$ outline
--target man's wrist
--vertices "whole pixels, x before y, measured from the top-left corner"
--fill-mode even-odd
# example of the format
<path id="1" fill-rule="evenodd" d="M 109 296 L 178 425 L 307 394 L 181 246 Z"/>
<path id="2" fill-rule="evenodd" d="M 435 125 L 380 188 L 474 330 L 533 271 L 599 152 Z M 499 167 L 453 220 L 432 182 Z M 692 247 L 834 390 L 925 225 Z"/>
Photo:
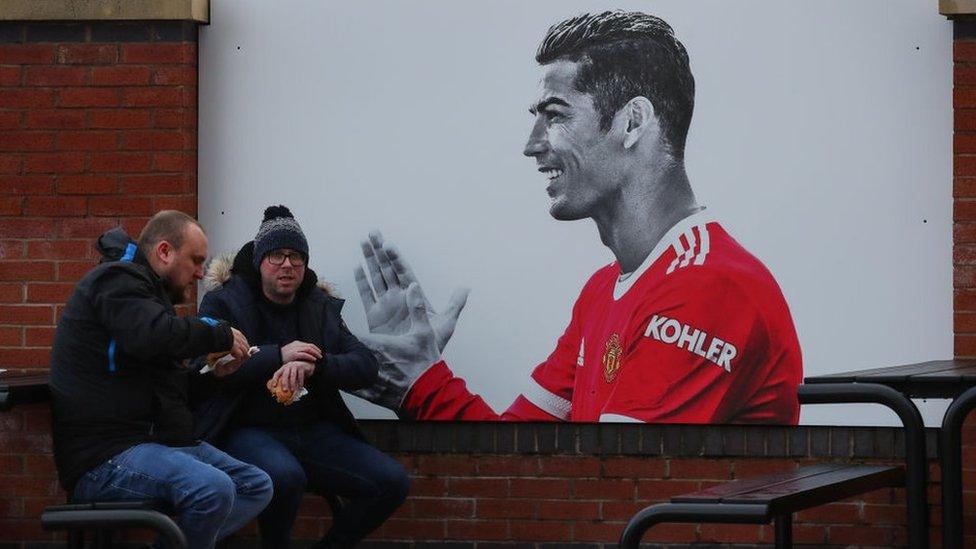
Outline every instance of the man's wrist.
<path id="1" fill-rule="evenodd" d="M 423 402 L 430 392 L 429 387 L 441 388 L 454 376 L 443 359 L 439 359 L 421 370 L 419 374 L 407 384 L 399 398 L 397 409 L 405 410 L 413 414 L 417 410 L 421 409 Z M 415 392 L 414 388 L 421 389 Z"/>

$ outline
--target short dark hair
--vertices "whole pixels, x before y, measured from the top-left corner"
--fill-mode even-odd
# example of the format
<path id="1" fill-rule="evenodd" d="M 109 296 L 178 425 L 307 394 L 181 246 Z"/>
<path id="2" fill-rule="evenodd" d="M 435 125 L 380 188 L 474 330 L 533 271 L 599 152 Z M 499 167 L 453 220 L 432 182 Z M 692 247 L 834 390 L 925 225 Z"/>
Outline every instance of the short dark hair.
<path id="1" fill-rule="evenodd" d="M 194 218 L 183 212 L 175 210 L 163 210 L 152 216 L 139 234 L 137 244 L 142 253 L 148 257 L 151 255 L 152 249 L 155 245 L 164 240 L 172 244 L 174 248 L 178 249 L 182 246 L 187 225 L 195 225 L 203 229 L 199 222 Z"/>
<path id="2" fill-rule="evenodd" d="M 674 158 L 683 158 L 685 144 L 694 106 L 694 82 L 685 48 L 675 37 L 672 29 L 663 19 L 644 13 L 616 10 L 595 14 L 585 14 L 559 22 L 551 27 L 536 52 L 536 61 L 543 65 L 559 60 L 567 60 L 581 63 L 574 87 L 579 91 L 592 95 L 596 108 L 601 115 L 600 126 L 604 132 L 610 128 L 614 114 L 635 96 L 644 96 L 650 101 L 661 124 L 664 138 Z"/>

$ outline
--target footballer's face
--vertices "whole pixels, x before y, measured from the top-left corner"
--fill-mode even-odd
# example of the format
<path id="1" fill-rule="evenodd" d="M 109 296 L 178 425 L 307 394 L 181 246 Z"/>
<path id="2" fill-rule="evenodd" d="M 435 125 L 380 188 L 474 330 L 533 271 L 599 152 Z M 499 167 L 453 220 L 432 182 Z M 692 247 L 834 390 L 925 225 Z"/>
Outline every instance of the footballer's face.
<path id="1" fill-rule="evenodd" d="M 538 99 L 529 109 L 535 120 L 523 153 L 536 160 L 538 170 L 547 179 L 546 191 L 550 198 L 550 214 L 558 220 L 571 220 L 594 217 L 604 208 L 608 208 L 618 194 L 615 183 L 621 179 L 614 172 L 620 165 L 617 160 L 623 148 L 611 138 L 611 134 L 600 129 L 600 116 L 594 104 L 592 95 L 580 92 L 573 87 L 581 63 L 565 60 L 558 60 L 542 67 L 543 71 Z"/>

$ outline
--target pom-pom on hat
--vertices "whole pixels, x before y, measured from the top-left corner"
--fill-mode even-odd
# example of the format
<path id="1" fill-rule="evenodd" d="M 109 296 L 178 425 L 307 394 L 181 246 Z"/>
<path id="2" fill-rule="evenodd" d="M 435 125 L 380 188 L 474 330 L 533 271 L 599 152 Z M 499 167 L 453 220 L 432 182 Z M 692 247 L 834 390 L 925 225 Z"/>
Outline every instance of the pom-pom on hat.
<path id="1" fill-rule="evenodd" d="M 263 259 L 268 253 L 281 248 L 289 248 L 301 253 L 307 264 L 308 258 L 308 246 L 307 241 L 298 223 L 289 209 L 282 205 L 268 207 L 264 213 L 264 218 L 254 239 L 254 246 L 253 259 L 255 268 L 260 270 L 260 265 Z"/>

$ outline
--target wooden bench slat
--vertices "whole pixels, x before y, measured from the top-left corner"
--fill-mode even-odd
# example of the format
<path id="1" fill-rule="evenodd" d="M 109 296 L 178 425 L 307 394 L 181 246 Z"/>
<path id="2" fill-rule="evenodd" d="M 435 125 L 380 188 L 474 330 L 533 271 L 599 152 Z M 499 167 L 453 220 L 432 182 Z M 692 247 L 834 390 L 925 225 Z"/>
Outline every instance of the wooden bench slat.
<path id="1" fill-rule="evenodd" d="M 849 464 L 835 464 L 827 463 L 809 466 L 789 471 L 756 477 L 750 477 L 714 486 L 698 492 L 672 497 L 671 501 L 675 503 L 717 503 L 734 496 L 751 492 L 774 484 L 787 482 L 851 467 Z"/>
<path id="2" fill-rule="evenodd" d="M 954 369 L 961 366 L 966 367 L 964 363 L 968 363 L 969 361 L 942 360 L 944 361 L 930 361 L 922 363 L 901 365 L 830 374 L 805 378 L 804 382 L 813 384 L 818 383 L 847 383 L 856 381 L 864 383 L 879 379 L 891 379 L 904 381 L 910 375 L 916 375 L 922 373 L 931 373 Z"/>
<path id="3" fill-rule="evenodd" d="M 763 504 L 768 505 L 773 514 L 790 513 L 840 500 L 869 491 L 885 487 L 904 485 L 904 469 L 900 467 L 861 465 L 801 478 L 788 482 L 780 482 L 752 492 L 740 494 L 723 499 L 721 503 Z"/>

